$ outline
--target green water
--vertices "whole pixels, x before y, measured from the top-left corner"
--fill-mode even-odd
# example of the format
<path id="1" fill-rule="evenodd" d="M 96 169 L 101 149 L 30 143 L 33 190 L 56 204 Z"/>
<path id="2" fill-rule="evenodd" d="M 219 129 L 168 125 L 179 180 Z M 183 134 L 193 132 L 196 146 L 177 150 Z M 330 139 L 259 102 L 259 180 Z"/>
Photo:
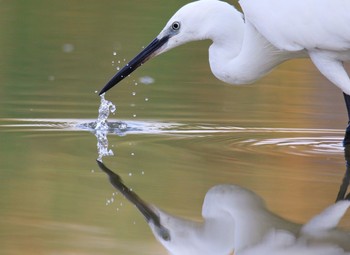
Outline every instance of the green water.
<path id="1" fill-rule="evenodd" d="M 122 196 L 115 196 L 113 203 L 108 203 L 114 191 L 106 178 L 99 170 L 95 161 L 97 157 L 96 138 L 92 132 L 79 128 L 80 124 L 96 120 L 100 99 L 96 93 L 125 61 L 129 60 L 154 38 L 175 10 L 187 2 L 139 1 L 17 1 L 1 0 L 0 5 L 0 158 L 2 165 L 0 173 L 0 254 L 166 254 L 165 250 L 157 243 L 141 215 Z M 103 158 L 106 165 L 121 175 L 125 182 L 146 200 L 171 213 L 199 220 L 203 197 L 211 186 L 221 183 L 235 183 L 253 190 L 263 197 L 271 209 L 292 220 L 305 221 L 334 201 L 345 170 L 345 165 L 341 142 L 347 119 L 341 92 L 321 76 L 307 59 L 287 62 L 252 86 L 236 87 L 224 84 L 214 78 L 209 69 L 207 51 L 210 42 L 204 41 L 186 45 L 150 61 L 105 96 L 118 107 L 112 121 L 125 121 L 132 129 L 120 135 L 108 134 L 109 146 L 116 156 Z M 155 82 L 146 86 L 138 80 L 144 76 L 153 78 Z M 343 226 L 350 227 L 349 213 L 342 222 Z"/>

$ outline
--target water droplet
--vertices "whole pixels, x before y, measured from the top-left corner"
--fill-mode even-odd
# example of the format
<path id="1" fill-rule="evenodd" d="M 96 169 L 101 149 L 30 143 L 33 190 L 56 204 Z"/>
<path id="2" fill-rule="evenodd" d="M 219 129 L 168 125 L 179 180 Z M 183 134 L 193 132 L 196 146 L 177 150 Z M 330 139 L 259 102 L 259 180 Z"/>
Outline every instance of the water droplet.
<path id="1" fill-rule="evenodd" d="M 155 81 L 155 79 L 149 76 L 142 76 L 144 77 L 140 77 L 139 80 L 142 84 L 148 85 L 154 83 Z"/>
<path id="2" fill-rule="evenodd" d="M 127 124 L 126 123 L 123 123 L 119 124 L 119 129 L 124 130 L 128 129 L 127 128 Z"/>
<path id="3" fill-rule="evenodd" d="M 74 51 L 74 45 L 69 43 L 67 43 L 63 45 L 62 48 L 63 52 L 68 53 L 70 53 Z"/>

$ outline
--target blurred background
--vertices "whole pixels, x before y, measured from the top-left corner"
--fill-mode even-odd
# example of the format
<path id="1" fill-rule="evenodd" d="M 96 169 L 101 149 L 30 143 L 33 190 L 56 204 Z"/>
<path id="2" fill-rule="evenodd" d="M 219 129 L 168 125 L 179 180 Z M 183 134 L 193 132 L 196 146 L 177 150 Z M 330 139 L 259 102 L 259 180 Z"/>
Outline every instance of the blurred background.
<path id="1" fill-rule="evenodd" d="M 93 133 L 78 128 L 76 124 L 95 121 L 100 100 L 97 93 L 116 71 L 133 57 L 157 35 L 175 11 L 189 1 L 106 1 L 69 1 L 65 0 L 41 1 L 0 0 L 0 188 L 0 247 L 3 254 L 167 254 L 157 242 L 142 217 L 121 195 L 113 195 L 114 190 L 94 162 L 97 157 L 96 139 Z M 176 123 L 170 132 L 148 133 L 146 128 L 142 132 L 108 136 L 110 147 L 116 156 L 104 158 L 104 163 L 119 174 L 130 187 L 147 201 L 175 215 L 197 220 L 201 219 L 201 206 L 206 191 L 215 184 L 232 183 L 251 189 L 265 199 L 270 209 L 291 220 L 303 222 L 334 202 L 345 171 L 345 161 L 341 143 L 347 122 L 347 115 L 341 91 L 325 79 L 308 60 L 295 60 L 284 63 L 254 85 L 244 86 L 227 85 L 216 79 L 211 73 L 208 62 L 209 40 L 184 45 L 148 62 L 105 96 L 117 106 L 117 113 L 111 118 L 127 122 L 137 121 L 142 126 Z M 349 213 L 341 223 L 345 227 L 350 227 Z"/>

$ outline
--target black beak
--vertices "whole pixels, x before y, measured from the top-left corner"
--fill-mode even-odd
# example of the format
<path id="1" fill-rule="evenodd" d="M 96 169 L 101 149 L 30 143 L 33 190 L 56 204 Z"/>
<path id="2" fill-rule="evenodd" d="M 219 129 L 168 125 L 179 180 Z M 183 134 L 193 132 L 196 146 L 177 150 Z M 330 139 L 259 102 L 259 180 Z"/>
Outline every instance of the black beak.
<path id="1" fill-rule="evenodd" d="M 159 49 L 169 40 L 169 36 L 166 36 L 160 39 L 157 38 L 153 40 L 150 44 L 125 66 L 116 74 L 111 78 L 111 79 L 103 88 L 99 93 L 99 95 L 100 95 L 106 92 L 122 80 L 129 75 L 140 66 L 148 60 L 153 57 L 157 50 Z"/>

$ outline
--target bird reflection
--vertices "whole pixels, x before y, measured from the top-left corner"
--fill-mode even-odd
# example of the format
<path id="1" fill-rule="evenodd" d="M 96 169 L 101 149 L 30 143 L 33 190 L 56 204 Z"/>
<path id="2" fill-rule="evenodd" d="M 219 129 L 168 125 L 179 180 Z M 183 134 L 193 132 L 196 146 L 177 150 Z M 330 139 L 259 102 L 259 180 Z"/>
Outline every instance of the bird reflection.
<path id="1" fill-rule="evenodd" d="M 104 165 L 101 161 L 97 160 L 98 165 L 102 171 L 104 171 L 109 177 L 111 184 L 129 200 L 133 204 L 134 204 L 143 215 L 148 223 L 153 226 L 153 229 L 156 229 L 157 234 L 159 234 L 161 238 L 167 241 L 170 240 L 169 232 L 166 228 L 161 225 L 159 216 L 153 208 L 145 202 L 135 193 L 125 186 L 120 177 Z"/>
<path id="2" fill-rule="evenodd" d="M 197 222 L 177 217 L 167 213 L 154 206 L 147 203 L 125 185 L 120 177 L 108 168 L 101 162 L 97 160 L 100 169 L 107 174 L 112 185 L 137 207 L 144 216 L 157 240 L 173 255 L 226 255 L 234 253 L 238 255 L 273 254 L 285 255 L 289 254 L 330 255 L 350 255 L 350 233 L 336 227 L 350 206 L 349 194 L 346 199 L 340 200 L 333 204 L 304 224 L 295 223 L 281 217 L 269 210 L 265 205 L 263 199 L 253 192 L 237 185 L 221 184 L 213 187 L 205 194 L 202 210 L 203 222 Z"/>
<path id="3" fill-rule="evenodd" d="M 350 144 L 345 144 L 344 147 L 344 154 L 346 165 L 346 169 L 344 177 L 338 193 L 336 200 L 337 201 L 344 199 L 346 193 L 349 185 L 350 183 Z"/>

